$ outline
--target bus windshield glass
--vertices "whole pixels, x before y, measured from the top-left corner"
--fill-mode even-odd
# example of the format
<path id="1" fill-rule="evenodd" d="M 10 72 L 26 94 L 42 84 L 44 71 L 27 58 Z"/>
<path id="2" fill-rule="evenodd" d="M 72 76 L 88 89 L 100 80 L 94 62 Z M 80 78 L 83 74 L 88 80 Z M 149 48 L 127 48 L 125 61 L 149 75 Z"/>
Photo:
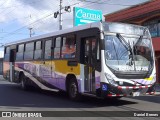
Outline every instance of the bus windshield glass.
<path id="1" fill-rule="evenodd" d="M 135 36 L 128 36 L 124 34 L 117 33 L 114 35 L 105 35 L 105 57 L 106 63 L 108 67 L 115 71 L 128 72 L 133 72 L 131 71 L 138 72 L 148 72 L 152 68 L 153 62 L 153 57 L 151 40 L 149 37 L 143 36 L 138 35 L 134 37 Z"/>

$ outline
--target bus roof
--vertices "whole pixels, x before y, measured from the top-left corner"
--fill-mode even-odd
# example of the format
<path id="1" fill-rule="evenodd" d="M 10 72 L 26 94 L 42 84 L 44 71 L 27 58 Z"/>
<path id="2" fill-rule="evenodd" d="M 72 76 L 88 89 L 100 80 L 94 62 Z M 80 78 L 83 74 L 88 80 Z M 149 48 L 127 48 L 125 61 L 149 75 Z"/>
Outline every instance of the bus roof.
<path id="1" fill-rule="evenodd" d="M 63 34 L 74 32 L 87 29 L 92 28 L 99 28 L 100 30 L 101 24 L 100 26 L 101 22 L 93 22 L 95 23 L 91 23 L 83 25 L 82 25 L 67 29 L 57 31 L 49 33 L 46 34 L 33 37 L 20 40 L 8 43 L 3 46 L 7 46 L 14 45 L 21 43 L 27 42 L 34 41 L 41 39 L 50 38 L 48 37 L 57 36 Z M 113 22 L 102 22 L 103 26 L 103 28 L 101 28 L 106 30 L 104 31 L 119 33 L 132 34 L 136 34 L 143 35 L 143 30 L 147 27 L 136 25 L 123 23 Z"/>
<path id="2" fill-rule="evenodd" d="M 93 22 L 95 23 L 91 23 L 83 25 L 78 26 L 71 28 L 66 29 L 53 32 L 42 35 L 37 36 L 33 37 L 20 40 L 8 43 L 7 43 L 3 46 L 8 46 L 17 44 L 25 42 L 33 41 L 41 39 L 50 37 L 59 35 L 67 33 L 74 32 L 87 29 L 92 28 L 100 28 L 100 22 Z"/>

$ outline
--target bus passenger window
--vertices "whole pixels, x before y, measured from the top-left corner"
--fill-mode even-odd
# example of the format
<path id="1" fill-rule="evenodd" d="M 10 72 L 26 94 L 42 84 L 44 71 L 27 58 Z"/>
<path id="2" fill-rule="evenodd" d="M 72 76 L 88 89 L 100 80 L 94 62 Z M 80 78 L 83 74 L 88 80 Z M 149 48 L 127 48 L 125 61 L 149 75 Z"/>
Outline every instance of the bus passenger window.
<path id="1" fill-rule="evenodd" d="M 37 41 L 35 46 L 34 59 L 41 59 L 42 57 L 42 42 L 41 41 Z"/>
<path id="2" fill-rule="evenodd" d="M 8 47 L 5 48 L 4 57 L 4 61 L 9 61 L 10 48 Z"/>
<path id="3" fill-rule="evenodd" d="M 61 57 L 64 58 L 75 58 L 76 46 L 76 40 L 74 35 L 69 35 L 71 36 L 64 37 L 63 40 L 62 52 Z"/>
<path id="4" fill-rule="evenodd" d="M 56 38 L 54 52 L 54 58 L 57 58 L 55 59 L 60 58 L 60 53 L 61 41 L 61 37 L 57 37 L 59 38 Z"/>
<path id="5" fill-rule="evenodd" d="M 29 42 L 31 43 L 26 43 L 25 47 L 24 58 L 26 60 L 32 60 L 33 59 L 34 47 L 34 42 Z"/>
<path id="6" fill-rule="evenodd" d="M 19 44 L 17 48 L 18 48 L 16 55 L 16 60 L 23 60 L 23 56 L 24 48 L 24 44 L 20 44 L 20 46 Z"/>
<path id="7" fill-rule="evenodd" d="M 45 59 L 51 59 L 51 51 L 52 41 L 51 40 L 47 40 L 45 43 Z"/>

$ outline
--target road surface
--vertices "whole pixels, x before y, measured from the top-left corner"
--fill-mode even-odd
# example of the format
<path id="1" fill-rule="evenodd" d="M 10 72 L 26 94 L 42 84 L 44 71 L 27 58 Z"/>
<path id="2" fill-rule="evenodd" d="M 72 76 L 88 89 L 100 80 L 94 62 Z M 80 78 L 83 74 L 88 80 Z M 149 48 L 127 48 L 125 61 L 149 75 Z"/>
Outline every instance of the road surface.
<path id="1" fill-rule="evenodd" d="M 51 92 L 39 90 L 35 90 L 25 91 L 20 89 L 19 85 L 5 81 L 6 80 L 0 80 L 0 111 L 93 111 L 93 113 L 91 112 L 89 113 L 94 115 L 98 113 L 94 112 L 95 111 L 113 111 L 113 113 L 116 111 L 160 111 L 160 96 L 151 96 L 131 97 L 126 97 L 122 98 L 119 100 L 102 100 L 90 97 L 84 97 L 82 101 L 80 102 L 74 102 L 68 99 L 67 95 L 66 94 L 62 92 L 58 93 Z M 130 119 L 131 120 L 136 119 L 145 120 L 143 119 L 147 119 L 149 120 L 151 118 L 145 117 L 130 117 L 132 118 L 124 117 L 125 118 L 119 117 L 111 117 L 107 118 L 103 117 L 78 117 L 76 120 L 79 119 L 83 120 L 87 119 L 88 120 L 94 120 L 105 119 L 103 120 L 110 119 L 117 120 L 121 119 L 126 120 Z M 62 119 L 67 120 L 71 119 L 75 120 L 73 117 L 58 117 L 54 119 Z M 155 117 L 151 120 L 157 120 L 160 118 L 156 117 Z M 43 120 L 45 118 L 40 118 Z M 32 118 L 32 119 L 36 119 L 37 118 Z M 51 118 L 46 118 L 49 119 L 53 119 Z M 16 117 L 15 120 L 17 119 Z"/>

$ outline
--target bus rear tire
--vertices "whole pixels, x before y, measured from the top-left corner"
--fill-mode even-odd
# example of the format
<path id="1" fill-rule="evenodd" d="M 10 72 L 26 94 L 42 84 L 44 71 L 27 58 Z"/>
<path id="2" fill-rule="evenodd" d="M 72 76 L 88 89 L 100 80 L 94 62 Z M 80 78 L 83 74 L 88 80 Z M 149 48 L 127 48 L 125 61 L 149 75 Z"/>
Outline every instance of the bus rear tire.
<path id="1" fill-rule="evenodd" d="M 81 98 L 81 96 L 78 90 L 78 86 L 77 82 L 75 78 L 71 78 L 70 82 L 69 83 L 68 90 L 69 98 L 74 101 L 79 101 Z"/>
<path id="2" fill-rule="evenodd" d="M 25 76 L 22 74 L 20 77 L 20 86 L 22 90 L 28 90 L 28 87 Z"/>

